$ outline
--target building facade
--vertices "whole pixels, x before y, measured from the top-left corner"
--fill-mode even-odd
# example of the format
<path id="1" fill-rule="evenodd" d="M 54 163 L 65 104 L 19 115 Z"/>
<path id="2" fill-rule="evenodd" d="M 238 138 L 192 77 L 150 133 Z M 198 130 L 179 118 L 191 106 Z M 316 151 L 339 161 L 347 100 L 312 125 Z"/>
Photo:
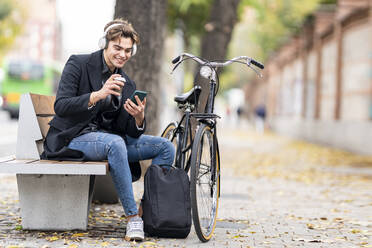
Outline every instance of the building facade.
<path id="1" fill-rule="evenodd" d="M 57 15 L 56 6 L 56 0 L 19 0 L 26 12 L 26 21 L 24 25 L 22 34 L 17 38 L 12 50 L 7 55 L 7 57 L 16 58 L 25 58 L 43 61 L 57 61 L 61 59 L 62 40 L 61 37 L 61 24 Z"/>
<path id="2" fill-rule="evenodd" d="M 353 151 L 372 155 L 372 0 L 339 0 L 336 5 L 321 6 L 302 27 L 302 31 L 298 36 L 294 37 L 271 56 L 266 64 L 264 83 L 257 84 L 252 94 L 256 95 L 253 99 L 265 99 L 269 116 L 268 120 L 272 128 L 281 133 L 315 142 L 331 145 Z M 250 103 L 254 105 L 258 103 Z"/>

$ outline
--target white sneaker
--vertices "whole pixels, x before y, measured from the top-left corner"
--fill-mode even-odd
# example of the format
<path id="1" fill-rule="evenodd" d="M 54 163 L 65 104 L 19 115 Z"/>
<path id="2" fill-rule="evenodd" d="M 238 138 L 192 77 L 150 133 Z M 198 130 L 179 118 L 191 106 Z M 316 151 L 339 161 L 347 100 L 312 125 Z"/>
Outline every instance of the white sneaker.
<path id="1" fill-rule="evenodd" d="M 138 216 L 137 216 L 130 218 L 127 224 L 126 230 L 126 234 L 125 239 L 128 241 L 134 240 L 138 241 L 142 241 L 144 238 L 143 224 L 143 220 Z"/>

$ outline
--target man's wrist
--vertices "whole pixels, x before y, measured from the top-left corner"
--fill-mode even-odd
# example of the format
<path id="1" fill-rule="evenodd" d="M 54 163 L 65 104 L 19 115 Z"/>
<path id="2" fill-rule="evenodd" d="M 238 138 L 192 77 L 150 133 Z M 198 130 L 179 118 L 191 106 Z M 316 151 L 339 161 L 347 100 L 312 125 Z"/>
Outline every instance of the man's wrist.
<path id="1" fill-rule="evenodd" d="M 135 119 L 136 124 L 138 127 L 142 127 L 144 122 L 144 118 L 141 119 L 143 120 Z"/>
<path id="2" fill-rule="evenodd" d="M 97 101 L 98 101 L 97 98 L 97 92 L 92 92 L 90 95 L 88 106 L 89 108 L 95 106 Z"/>
<path id="3" fill-rule="evenodd" d="M 145 123 L 144 118 L 141 123 L 137 122 L 137 119 L 135 122 L 137 129 L 137 130 L 142 131 L 143 131 L 145 127 Z"/>

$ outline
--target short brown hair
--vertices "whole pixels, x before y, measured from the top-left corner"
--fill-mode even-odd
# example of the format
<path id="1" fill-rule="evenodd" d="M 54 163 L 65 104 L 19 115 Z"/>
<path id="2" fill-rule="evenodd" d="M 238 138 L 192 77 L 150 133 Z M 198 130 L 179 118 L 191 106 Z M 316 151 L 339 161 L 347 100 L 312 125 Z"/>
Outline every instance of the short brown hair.
<path id="1" fill-rule="evenodd" d="M 131 23 L 128 22 L 128 21 L 121 18 L 118 18 L 106 24 L 104 28 L 104 31 L 106 31 L 108 27 L 114 24 L 123 24 L 114 27 L 109 30 L 106 35 L 106 47 L 109 42 L 110 41 L 115 40 L 119 37 L 131 38 L 133 42 L 134 43 L 139 44 L 140 40 L 138 34 L 134 29 Z"/>

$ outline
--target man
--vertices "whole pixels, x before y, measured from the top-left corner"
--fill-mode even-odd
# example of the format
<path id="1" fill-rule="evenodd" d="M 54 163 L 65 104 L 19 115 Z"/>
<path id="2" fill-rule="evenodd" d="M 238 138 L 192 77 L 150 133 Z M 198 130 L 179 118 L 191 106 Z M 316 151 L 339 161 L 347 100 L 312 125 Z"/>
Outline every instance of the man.
<path id="1" fill-rule="evenodd" d="M 128 220 L 126 235 L 126 240 L 142 240 L 144 236 L 142 220 L 138 214 L 136 203 L 133 195 L 132 180 L 137 180 L 141 173 L 138 161 L 152 159 L 152 164 L 171 166 L 174 158 L 174 147 L 167 139 L 143 134 L 146 126 L 145 116 L 146 98 L 142 101 L 136 96 L 136 104 L 129 99 L 136 88 L 135 83 L 123 72 L 122 68 L 125 64 L 135 53 L 139 39 L 138 35 L 130 23 L 121 19 L 116 19 L 105 26 L 104 33 L 99 43 L 101 50 L 88 55 L 72 55 L 68 60 L 64 68 L 59 85 L 54 106 L 56 115 L 50 122 L 50 128 L 44 144 L 43 159 L 93 160 L 108 160 L 111 175 Z"/>

